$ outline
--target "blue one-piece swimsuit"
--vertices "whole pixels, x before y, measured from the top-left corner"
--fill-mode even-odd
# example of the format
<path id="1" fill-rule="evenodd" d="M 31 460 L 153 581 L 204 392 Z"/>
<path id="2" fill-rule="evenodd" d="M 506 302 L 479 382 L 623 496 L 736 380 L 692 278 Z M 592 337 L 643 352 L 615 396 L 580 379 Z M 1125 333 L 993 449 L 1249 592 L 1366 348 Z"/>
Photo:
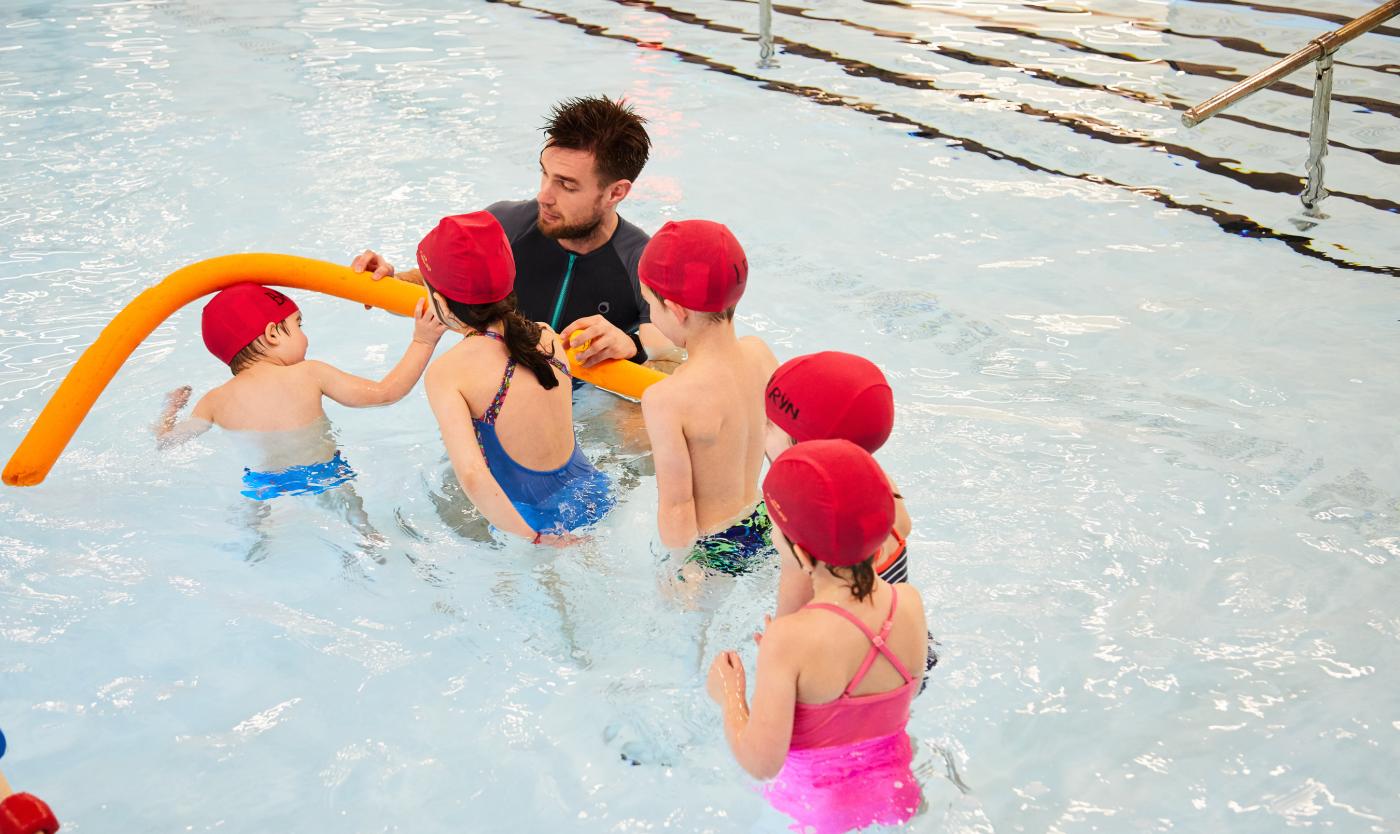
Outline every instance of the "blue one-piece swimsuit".
<path id="1" fill-rule="evenodd" d="M 522 466 L 505 451 L 497 435 L 495 425 L 517 366 L 515 358 L 509 358 L 497 394 L 481 419 L 472 419 L 479 444 L 491 473 L 528 525 L 535 530 L 545 532 L 570 531 L 593 523 L 602 518 L 614 504 L 610 478 L 591 464 L 579 448 L 576 439 L 571 457 L 560 467 L 552 470 L 536 470 Z M 504 342 L 503 337 L 491 331 L 469 331 L 467 336 L 482 335 Z M 549 356 L 548 361 L 571 379 L 567 365 Z"/>

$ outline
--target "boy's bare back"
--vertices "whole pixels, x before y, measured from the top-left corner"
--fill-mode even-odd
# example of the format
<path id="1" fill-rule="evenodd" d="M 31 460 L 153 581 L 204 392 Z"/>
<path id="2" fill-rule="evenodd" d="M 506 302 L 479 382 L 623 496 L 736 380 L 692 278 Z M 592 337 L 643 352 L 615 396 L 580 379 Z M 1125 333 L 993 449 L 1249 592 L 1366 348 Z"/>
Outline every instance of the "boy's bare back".
<path id="1" fill-rule="evenodd" d="M 197 402 L 190 419 L 177 424 L 176 416 L 188 401 L 190 390 L 187 386 L 171 391 L 155 429 L 159 444 L 170 445 L 196 436 L 214 424 L 225 430 L 268 433 L 293 431 L 326 421 L 321 398 L 328 397 L 351 408 L 384 405 L 401 399 L 419 379 L 445 329 L 423 300 L 415 308 L 412 340 L 400 361 L 379 381 L 349 374 L 323 362 L 305 359 L 308 341 L 302 329 L 302 315 L 293 303 L 285 312 L 287 317 L 261 324 L 261 335 L 255 330 L 261 319 L 244 320 L 242 336 L 230 336 L 227 325 L 217 330 L 206 321 L 206 345 L 223 343 L 222 360 L 229 361 L 235 377 L 210 391 Z M 253 285 L 235 285 L 216 296 L 206 310 L 231 292 L 258 300 L 261 289 Z M 239 309 L 239 295 L 226 305 L 236 313 Z M 270 290 L 269 295 L 288 303 L 282 294 Z"/>
<path id="2" fill-rule="evenodd" d="M 643 397 L 643 411 L 654 445 L 683 442 L 685 455 L 657 454 L 657 480 L 689 476 L 690 494 L 676 496 L 679 502 L 692 501 L 696 533 L 701 536 L 722 530 L 752 509 L 758 500 L 758 479 L 764 455 L 765 412 L 763 394 L 767 380 L 779 362 L 760 338 L 750 335 L 723 347 L 719 352 L 696 354 L 670 377 L 652 386 Z M 685 508 L 661 506 L 661 514 L 685 512 Z M 689 473 L 662 471 L 687 466 Z M 667 542 L 670 547 L 681 542 Z"/>
<path id="3" fill-rule="evenodd" d="M 325 417 L 322 401 L 323 390 L 314 367 L 325 363 L 304 361 L 290 366 L 260 364 L 245 371 L 205 394 L 194 408 L 192 416 L 208 421 L 225 430 L 266 432 L 298 429 Z"/>

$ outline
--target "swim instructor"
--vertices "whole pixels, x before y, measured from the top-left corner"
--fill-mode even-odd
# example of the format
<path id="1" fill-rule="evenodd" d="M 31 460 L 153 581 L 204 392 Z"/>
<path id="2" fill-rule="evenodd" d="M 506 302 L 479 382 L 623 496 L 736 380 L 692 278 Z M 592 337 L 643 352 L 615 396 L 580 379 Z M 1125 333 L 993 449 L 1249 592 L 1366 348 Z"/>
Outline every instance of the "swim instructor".
<path id="1" fill-rule="evenodd" d="M 555 106 L 543 130 L 547 137 L 540 155 L 541 183 L 535 200 L 498 202 L 486 208 L 505 228 L 516 264 L 518 309 L 530 320 L 544 322 L 560 333 L 566 343 L 589 341 L 589 347 L 578 355 L 585 367 L 606 359 L 624 359 L 639 363 L 647 360 L 647 344 L 658 350 L 670 344 L 650 322 L 647 304 L 641 296 L 637 268 L 649 236 L 616 213 L 647 161 L 651 142 L 640 117 L 624 102 L 602 97 L 571 98 Z M 375 280 L 391 275 L 415 283 L 423 283 L 417 269 L 399 273 L 376 252 L 367 250 L 352 261 L 354 271 L 372 271 Z"/>

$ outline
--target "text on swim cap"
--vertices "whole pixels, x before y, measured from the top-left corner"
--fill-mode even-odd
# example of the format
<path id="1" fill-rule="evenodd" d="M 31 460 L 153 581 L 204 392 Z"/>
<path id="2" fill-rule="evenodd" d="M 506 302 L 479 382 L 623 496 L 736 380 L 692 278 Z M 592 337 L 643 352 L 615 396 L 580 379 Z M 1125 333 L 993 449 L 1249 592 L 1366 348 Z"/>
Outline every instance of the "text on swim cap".
<path id="1" fill-rule="evenodd" d="M 799 415 L 799 408 L 787 396 L 783 394 L 779 388 L 775 386 L 768 392 L 768 399 L 773 402 L 778 410 L 789 415 L 793 420 L 797 420 Z"/>

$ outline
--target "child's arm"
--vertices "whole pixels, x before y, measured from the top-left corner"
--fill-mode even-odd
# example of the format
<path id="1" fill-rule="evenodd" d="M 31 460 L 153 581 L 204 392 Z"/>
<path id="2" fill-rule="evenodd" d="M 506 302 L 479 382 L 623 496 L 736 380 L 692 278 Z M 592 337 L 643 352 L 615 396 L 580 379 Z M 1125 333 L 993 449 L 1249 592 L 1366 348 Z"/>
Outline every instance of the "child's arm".
<path id="1" fill-rule="evenodd" d="M 176 422 L 177 413 L 187 404 L 192 391 L 191 386 L 183 386 L 167 393 L 165 403 L 158 421 L 154 426 L 158 447 L 162 448 L 177 445 L 193 438 L 208 430 L 212 424 L 212 410 L 207 393 L 197 404 L 190 419 Z"/>
<path id="2" fill-rule="evenodd" d="M 658 490 L 658 527 L 662 544 L 669 549 L 683 548 L 693 543 L 698 536 L 698 522 L 694 498 L 692 464 L 683 430 L 681 405 L 661 384 L 649 387 L 642 397 L 642 413 L 651 443 Z"/>
<path id="3" fill-rule="evenodd" d="M 726 740 L 737 761 L 745 770 L 758 779 L 771 779 L 781 770 L 790 746 L 796 700 L 797 670 L 793 662 L 790 637 L 783 625 L 775 623 L 759 646 L 754 696 L 751 709 L 746 697 L 746 676 L 738 652 L 726 651 L 716 657 L 709 671 L 707 689 L 710 696 L 721 706 Z"/>
<path id="4" fill-rule="evenodd" d="M 408 393 L 423 373 L 445 328 L 429 308 L 426 299 L 420 299 L 415 308 L 413 339 L 404 355 L 394 368 L 379 381 L 375 381 L 349 374 L 323 362 L 309 361 L 304 363 L 320 385 L 322 393 L 339 403 L 351 407 L 362 407 L 384 405 L 396 402 Z"/>
<path id="5" fill-rule="evenodd" d="M 532 541 L 538 541 L 536 531 L 529 526 L 508 498 L 489 470 L 474 433 L 469 409 L 453 378 L 444 372 L 440 363 L 429 369 L 425 381 L 428 398 L 456 476 L 468 497 L 488 521 L 497 528 Z"/>

